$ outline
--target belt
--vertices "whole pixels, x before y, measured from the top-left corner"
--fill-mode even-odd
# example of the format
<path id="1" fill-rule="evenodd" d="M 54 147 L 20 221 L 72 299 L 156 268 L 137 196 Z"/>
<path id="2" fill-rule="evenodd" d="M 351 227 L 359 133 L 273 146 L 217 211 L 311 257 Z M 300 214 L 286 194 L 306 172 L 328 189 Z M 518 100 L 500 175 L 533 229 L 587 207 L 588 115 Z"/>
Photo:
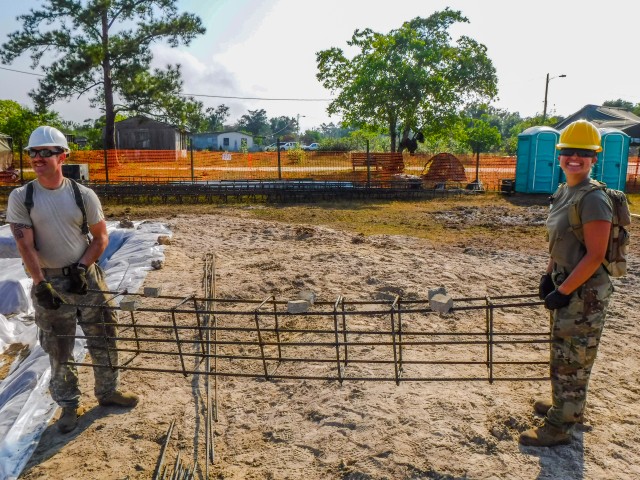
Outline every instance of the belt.
<path id="1" fill-rule="evenodd" d="M 69 267 L 67 266 L 68 267 L 56 268 L 42 268 L 43 273 L 45 277 L 70 276 L 69 275 Z"/>

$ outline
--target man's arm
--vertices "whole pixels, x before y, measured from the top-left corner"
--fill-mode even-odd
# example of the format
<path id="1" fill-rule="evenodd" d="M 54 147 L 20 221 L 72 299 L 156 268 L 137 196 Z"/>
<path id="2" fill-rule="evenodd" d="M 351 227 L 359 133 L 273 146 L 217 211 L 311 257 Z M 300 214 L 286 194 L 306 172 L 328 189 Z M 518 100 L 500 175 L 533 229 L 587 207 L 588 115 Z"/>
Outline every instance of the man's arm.
<path id="1" fill-rule="evenodd" d="M 11 223 L 10 226 L 12 233 L 16 241 L 17 247 L 26 268 L 36 285 L 45 279 L 40 265 L 38 254 L 34 244 L 34 232 L 32 226 L 24 224 L 15 223 Z"/>
<path id="2" fill-rule="evenodd" d="M 89 227 L 92 238 L 91 242 L 78 262 L 83 264 L 89 266 L 98 260 L 100 256 L 105 250 L 108 245 L 109 239 L 107 231 L 106 222 L 103 220 Z"/>

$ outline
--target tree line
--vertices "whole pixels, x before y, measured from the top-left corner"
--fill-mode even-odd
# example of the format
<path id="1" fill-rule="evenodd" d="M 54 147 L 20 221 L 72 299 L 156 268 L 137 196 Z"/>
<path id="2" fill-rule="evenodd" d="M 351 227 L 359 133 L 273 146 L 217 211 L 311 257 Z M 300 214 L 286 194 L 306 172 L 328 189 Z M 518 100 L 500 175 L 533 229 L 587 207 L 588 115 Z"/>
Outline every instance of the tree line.
<path id="1" fill-rule="evenodd" d="M 44 75 L 30 95 L 35 105 L 33 110 L 9 100 L 0 101 L 0 131 L 12 136 L 17 147 L 23 146 L 33 125 L 47 123 L 61 127 L 67 132 L 86 137 L 89 148 L 115 149 L 115 122 L 120 119 L 141 115 L 166 122 L 191 133 L 239 130 L 253 135 L 259 145 L 271 143 L 278 137 L 285 141 L 300 139 L 303 143 L 318 142 L 324 150 L 362 149 L 366 143 L 374 150 L 393 151 L 501 152 L 513 155 L 517 146 L 517 135 L 529 126 L 557 124 L 561 117 L 526 117 L 490 105 L 497 95 L 497 73 L 484 45 L 465 34 L 454 40 L 449 33 L 452 26 L 469 22 L 462 12 L 446 8 L 427 17 L 417 17 L 386 33 L 369 29 L 357 30 L 346 43 L 353 55 L 348 57 L 341 47 L 332 47 L 316 53 L 317 78 L 334 96 L 326 111 L 342 118 L 340 125 L 329 123 L 300 133 L 297 117 L 282 116 L 269 118 L 265 109 L 249 110 L 234 123 L 229 123 L 229 108 L 225 105 L 208 108 L 191 96 L 183 95 L 180 65 L 168 65 L 163 69 L 151 69 L 151 44 L 164 41 L 172 47 L 187 45 L 206 30 L 195 14 L 177 12 L 177 0 L 67 0 L 43 0 L 40 7 L 18 17 L 21 28 L 9 34 L 8 39 L 0 48 L 0 60 L 8 64 L 24 54 L 30 54 L 34 68 L 40 66 Z M 105 112 L 100 118 L 79 123 L 64 120 L 49 108 L 58 100 L 79 98 L 87 95 L 91 104 Z M 604 103 L 640 113 L 640 105 L 619 99 Z"/>

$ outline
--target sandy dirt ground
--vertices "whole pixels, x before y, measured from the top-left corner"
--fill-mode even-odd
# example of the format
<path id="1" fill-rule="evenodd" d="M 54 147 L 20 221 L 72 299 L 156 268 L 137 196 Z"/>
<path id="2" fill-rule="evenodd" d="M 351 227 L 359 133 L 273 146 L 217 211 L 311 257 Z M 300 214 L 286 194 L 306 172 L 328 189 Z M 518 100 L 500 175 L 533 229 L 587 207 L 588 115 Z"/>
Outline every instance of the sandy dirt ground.
<path id="1" fill-rule="evenodd" d="M 616 289 L 592 378 L 585 423 L 575 430 L 572 445 L 553 448 L 520 447 L 516 441 L 520 432 L 542 421 L 531 411 L 534 399 L 549 396 L 549 382 L 540 380 L 499 382 L 477 381 L 393 382 L 302 380 L 272 380 L 232 377 L 218 378 L 218 421 L 214 423 L 215 463 L 209 467 L 209 478 L 222 479 L 586 479 L 640 478 L 640 328 L 637 323 L 640 294 L 638 248 L 633 246 L 628 277 L 614 280 Z M 324 227 L 283 224 L 251 218 L 248 208 L 220 214 L 151 219 L 168 223 L 173 231 L 172 243 L 166 247 L 164 268 L 149 273 L 145 286 L 163 286 L 163 293 L 178 295 L 202 294 L 203 254 L 216 254 L 216 296 L 261 299 L 272 293 L 282 300 L 292 299 L 300 290 L 311 289 L 319 300 L 333 301 L 341 294 L 353 300 L 388 300 L 398 293 L 405 299 L 426 299 L 429 289 L 441 286 L 454 298 L 534 293 L 547 256 L 534 245 L 436 245 L 421 239 L 399 236 L 361 236 Z M 122 374 L 122 387 L 138 392 L 142 400 L 135 410 L 100 408 L 92 395 L 92 371 L 81 368 L 84 413 L 77 430 L 65 436 L 58 433 L 54 422 L 47 428 L 21 479 L 151 479 L 170 423 L 176 421 L 165 463 L 172 465 L 179 452 L 185 464 L 198 463 L 204 471 L 204 377 L 171 373 L 127 371 Z M 505 329 L 527 331 L 548 329 L 548 315 L 542 307 L 506 309 L 495 314 Z M 508 228 L 519 222 L 540 222 L 546 211 L 541 207 L 505 224 L 491 209 L 471 208 L 452 213 L 451 221 L 496 222 L 496 228 Z M 484 311 L 465 315 L 417 316 L 415 322 L 431 322 L 437 329 L 454 331 L 463 326 L 484 326 Z M 499 350 L 505 358 L 548 359 L 548 345 L 524 346 L 513 344 Z M 436 370 L 436 375 L 488 375 L 485 367 L 459 365 Z M 433 358 L 455 359 L 465 355 L 455 346 L 441 345 Z M 532 366 L 516 373 L 547 375 L 544 367 Z M 201 470 L 194 478 L 206 478 Z M 631 230 L 637 238 L 637 223 Z"/>

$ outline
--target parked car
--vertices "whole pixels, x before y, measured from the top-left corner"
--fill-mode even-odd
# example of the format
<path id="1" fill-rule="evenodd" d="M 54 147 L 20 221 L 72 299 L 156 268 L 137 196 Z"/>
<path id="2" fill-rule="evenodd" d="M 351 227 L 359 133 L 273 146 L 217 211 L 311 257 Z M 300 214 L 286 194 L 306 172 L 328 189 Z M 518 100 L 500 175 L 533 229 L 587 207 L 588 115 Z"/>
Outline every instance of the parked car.
<path id="1" fill-rule="evenodd" d="M 302 146 L 302 150 L 309 151 L 314 151 L 319 149 L 319 144 L 317 143 L 311 143 L 310 145 L 306 145 Z"/>
<path id="2" fill-rule="evenodd" d="M 279 147 L 280 151 L 287 151 L 292 150 L 298 148 L 298 143 L 296 142 L 281 142 Z M 274 143 L 265 148 L 265 151 L 277 151 L 277 145 L 278 144 Z"/>
<path id="3" fill-rule="evenodd" d="M 297 149 L 299 144 L 296 142 L 285 142 L 280 144 L 280 150 L 283 151 L 287 151 Z"/>

